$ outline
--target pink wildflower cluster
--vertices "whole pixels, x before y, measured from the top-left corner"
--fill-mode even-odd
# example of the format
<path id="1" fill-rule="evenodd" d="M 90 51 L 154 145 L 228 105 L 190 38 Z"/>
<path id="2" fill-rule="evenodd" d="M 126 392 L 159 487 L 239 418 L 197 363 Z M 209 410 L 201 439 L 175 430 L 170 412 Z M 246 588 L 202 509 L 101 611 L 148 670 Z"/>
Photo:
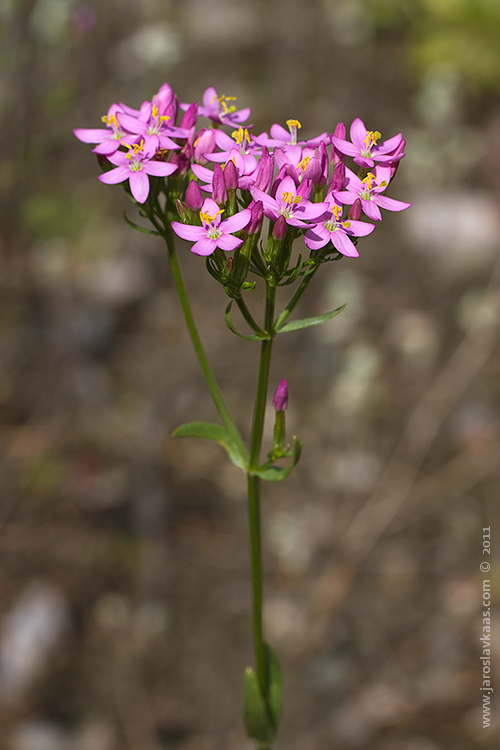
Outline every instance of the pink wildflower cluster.
<path id="1" fill-rule="evenodd" d="M 96 144 L 94 149 L 106 171 L 98 177 L 102 183 L 113 184 L 128 181 L 132 195 L 138 203 L 145 204 L 151 194 L 150 178 L 169 178 L 161 190 L 176 203 L 181 221 L 171 220 L 170 226 L 178 236 L 193 242 L 192 252 L 206 257 L 217 250 L 234 251 L 249 236 L 259 232 L 264 214 L 270 221 L 270 235 L 279 242 L 290 232 L 294 237 L 303 235 L 306 246 L 313 252 L 329 245 L 344 256 L 357 257 L 356 239 L 372 232 L 375 225 L 362 220 L 364 216 L 375 222 L 382 219 L 381 209 L 400 212 L 411 204 L 387 197 L 385 193 L 404 155 L 405 141 L 400 133 L 382 142 L 380 132 L 368 130 L 358 117 L 352 124 L 348 141 L 344 123 L 339 123 L 333 132 L 306 139 L 300 139 L 301 122 L 291 119 L 284 126 L 273 124 L 269 133 L 253 134 L 251 125 L 244 126 L 250 115 L 250 109 L 237 109 L 234 97 L 219 95 L 212 86 L 204 92 L 202 105 L 181 103 L 169 85 L 165 83 L 153 98 L 135 109 L 123 104 L 113 104 L 102 119 L 103 127 L 99 129 L 75 129 L 76 137 L 86 143 Z M 356 172 L 346 166 L 346 157 L 351 157 L 357 166 Z M 345 206 L 350 206 L 349 214 L 344 215 Z"/>

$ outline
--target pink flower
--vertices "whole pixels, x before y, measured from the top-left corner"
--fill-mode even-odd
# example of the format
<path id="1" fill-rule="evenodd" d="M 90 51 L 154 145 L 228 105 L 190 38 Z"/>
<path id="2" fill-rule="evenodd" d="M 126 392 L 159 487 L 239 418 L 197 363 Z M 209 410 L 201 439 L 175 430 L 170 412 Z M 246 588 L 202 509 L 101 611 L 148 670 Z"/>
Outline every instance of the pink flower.
<path id="1" fill-rule="evenodd" d="M 305 196 L 310 194 L 311 182 L 306 180 L 297 187 L 293 178 L 287 175 L 278 185 L 274 198 L 261 190 L 251 185 L 249 189 L 255 201 L 262 201 L 264 208 L 264 214 L 273 221 L 277 220 L 279 216 L 283 216 L 287 224 L 297 227 L 303 227 L 308 226 L 306 221 L 317 219 L 325 210 L 325 203 L 311 203 Z"/>
<path id="2" fill-rule="evenodd" d="M 257 144 L 269 147 L 280 147 L 302 145 L 318 146 L 321 141 L 326 137 L 326 133 L 306 141 L 298 141 L 298 131 L 302 126 L 298 120 L 290 119 L 286 121 L 288 131 L 279 124 L 273 124 L 270 129 L 271 138 L 265 132 L 258 136 L 254 136 L 254 140 Z"/>
<path id="3" fill-rule="evenodd" d="M 246 121 L 249 117 L 251 112 L 250 108 L 245 108 L 240 110 L 236 110 L 235 101 L 236 97 L 222 95 L 218 95 L 214 87 L 210 87 L 205 90 L 203 97 L 203 106 L 199 107 L 198 114 L 207 117 L 216 123 L 221 124 L 238 126 L 241 123 Z"/>
<path id="4" fill-rule="evenodd" d="M 287 382 L 285 378 L 283 378 L 278 385 L 275 391 L 272 404 L 274 409 L 277 411 L 283 411 L 287 408 L 288 402 L 288 389 Z"/>
<path id="5" fill-rule="evenodd" d="M 375 162 L 387 162 L 391 163 L 404 157 L 404 153 L 393 154 L 399 146 L 402 140 L 402 134 L 399 134 L 379 144 L 376 142 L 381 138 L 381 134 L 377 131 L 368 131 L 360 118 L 356 118 L 351 125 L 350 134 L 352 143 L 334 134 L 330 136 L 330 138 L 335 150 L 347 155 L 353 157 L 355 162 L 361 166 L 369 168 L 374 166 Z"/>
<path id="6" fill-rule="evenodd" d="M 234 237 L 233 233 L 243 229 L 249 224 L 252 214 L 249 209 L 245 209 L 222 221 L 221 217 L 222 211 L 214 200 L 206 197 L 200 212 L 201 226 L 185 225 L 175 221 L 172 222 L 172 228 L 179 237 L 194 242 L 191 251 L 195 254 L 203 256 L 211 255 L 218 247 L 227 252 L 234 250 L 242 244 L 243 240 Z"/>
<path id="7" fill-rule="evenodd" d="M 176 165 L 166 162 L 151 160 L 155 152 L 151 148 L 145 147 L 143 139 L 130 147 L 127 143 L 128 153 L 118 151 L 112 155 L 108 156 L 108 160 L 117 167 L 98 176 L 98 180 L 106 184 L 115 184 L 120 183 L 128 179 L 133 197 L 139 203 L 144 203 L 147 199 L 150 187 L 148 175 L 163 177 L 170 175 L 177 169 Z"/>
<path id="8" fill-rule="evenodd" d="M 130 133 L 121 126 L 118 121 L 117 116 L 122 110 L 123 105 L 113 104 L 109 109 L 107 114 L 101 118 L 106 127 L 97 129 L 78 128 L 73 131 L 76 137 L 82 142 L 86 143 L 99 144 L 93 151 L 95 154 L 107 155 L 112 154 L 117 151 L 123 141 Z"/>
<path id="9" fill-rule="evenodd" d="M 331 193 L 327 198 L 328 212 L 321 218 L 321 222 L 306 232 L 304 239 L 306 246 L 314 250 L 320 249 L 330 242 L 334 245 L 335 249 L 342 254 L 349 257 L 358 257 L 359 253 L 349 236 L 359 237 L 369 235 L 374 229 L 375 225 L 354 220 L 342 220 L 342 207 L 335 202 L 335 197 Z"/>
<path id="10" fill-rule="evenodd" d="M 392 211 L 401 211 L 411 206 L 411 204 L 400 201 L 381 195 L 388 185 L 391 177 L 391 165 L 379 165 L 362 180 L 347 167 L 345 173 L 346 179 L 344 191 L 334 191 L 333 195 L 338 203 L 352 205 L 359 197 L 363 211 L 370 219 L 378 221 L 382 218 L 379 207 Z"/>

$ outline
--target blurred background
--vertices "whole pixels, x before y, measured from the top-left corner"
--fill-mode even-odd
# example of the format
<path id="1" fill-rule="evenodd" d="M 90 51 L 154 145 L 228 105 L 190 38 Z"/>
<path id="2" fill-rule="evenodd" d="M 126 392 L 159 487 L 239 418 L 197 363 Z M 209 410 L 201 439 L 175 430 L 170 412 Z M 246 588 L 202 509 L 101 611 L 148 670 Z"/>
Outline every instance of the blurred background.
<path id="1" fill-rule="evenodd" d="M 408 152 L 389 194 L 414 206 L 402 214 L 387 214 L 374 234 L 360 242 L 361 258 L 323 267 L 297 313 L 302 318 L 348 303 L 342 315 L 324 326 L 278 338 L 271 379 L 272 388 L 285 376 L 290 386 L 289 429 L 306 442 L 302 461 L 288 482 L 263 488 L 267 634 L 283 662 L 286 690 L 280 750 L 471 750 L 498 747 L 498 713 L 487 731 L 482 726 L 480 640 L 482 621 L 480 561 L 488 559 L 494 605 L 493 674 L 499 675 L 500 321 L 500 4 L 495 0 L 108 0 L 1 0 L 0 165 L 0 750 L 247 750 L 240 718 L 242 671 L 252 661 L 249 572 L 244 478 L 215 445 L 169 437 L 174 426 L 195 419 L 217 419 L 183 325 L 162 244 L 125 226 L 123 211 L 135 218 L 123 190 L 99 184 L 96 158 L 71 134 L 74 127 L 97 127 L 113 101 L 137 107 L 167 80 L 184 102 L 199 100 L 208 85 L 250 107 L 256 132 L 298 117 L 308 137 L 359 117 L 385 138 L 403 131 Z M 204 341 L 227 400 L 243 430 L 250 421 L 258 347 L 233 336 L 222 322 L 226 299 L 199 259 L 182 247 L 182 262 Z M 482 558 L 482 528 L 491 526 L 492 557 Z"/>

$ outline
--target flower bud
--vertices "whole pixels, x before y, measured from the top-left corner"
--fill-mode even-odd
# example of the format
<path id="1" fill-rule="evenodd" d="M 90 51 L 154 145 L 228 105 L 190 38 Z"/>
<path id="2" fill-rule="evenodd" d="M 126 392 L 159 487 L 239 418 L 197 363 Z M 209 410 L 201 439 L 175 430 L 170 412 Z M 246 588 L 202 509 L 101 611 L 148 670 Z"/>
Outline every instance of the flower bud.
<path id="1" fill-rule="evenodd" d="M 185 194 L 185 203 L 188 209 L 194 211 L 198 211 L 201 209 L 203 202 L 203 198 L 201 190 L 197 182 L 194 179 L 190 181 Z"/>
<path id="2" fill-rule="evenodd" d="M 395 175 L 399 166 L 400 162 L 404 156 L 404 149 L 407 141 L 403 138 L 399 145 L 392 154 L 389 154 L 394 157 L 394 161 L 390 163 L 391 170 L 390 179 L 392 179 Z"/>
<path id="3" fill-rule="evenodd" d="M 212 194 L 213 200 L 221 206 L 225 204 L 227 200 L 227 194 L 225 182 L 224 177 L 224 173 L 220 164 L 216 163 L 214 169 L 213 181 L 212 186 Z"/>
<path id="4" fill-rule="evenodd" d="M 250 235 L 257 234 L 260 230 L 262 224 L 263 218 L 263 204 L 261 200 L 256 202 L 252 202 L 248 207 L 251 211 L 251 217 L 250 222 L 245 231 Z"/>
<path id="5" fill-rule="evenodd" d="M 190 105 L 183 115 L 179 124 L 179 128 L 189 129 L 195 125 L 197 120 L 198 114 L 198 103 L 196 102 Z"/>
<path id="6" fill-rule="evenodd" d="M 255 181 L 255 186 L 264 192 L 268 192 L 272 183 L 274 171 L 274 161 L 266 147 L 263 147 L 261 157 L 256 171 L 257 175 Z"/>
<path id="7" fill-rule="evenodd" d="M 332 147 L 330 159 L 333 164 L 336 164 L 340 162 L 345 163 L 346 156 L 338 151 L 332 143 Z M 346 138 L 346 130 L 345 126 L 343 122 L 339 122 L 337 125 L 333 134 L 336 137 L 345 140 Z"/>
<path id="8" fill-rule="evenodd" d="M 362 206 L 361 201 L 358 197 L 352 205 L 348 215 L 349 219 L 356 221 L 360 220 L 362 215 Z"/>
<path id="9" fill-rule="evenodd" d="M 309 200 L 312 190 L 312 179 L 303 179 L 298 187 L 296 192 L 297 196 L 301 196 L 305 200 Z"/>
<path id="10" fill-rule="evenodd" d="M 238 174 L 233 160 L 229 159 L 224 168 L 224 178 L 226 189 L 229 191 L 236 191 L 238 184 Z"/>
<path id="11" fill-rule="evenodd" d="M 288 402 L 288 389 L 287 382 L 285 378 L 283 378 L 277 387 L 274 395 L 272 404 L 274 409 L 277 411 L 283 411 L 287 408 Z"/>
<path id="12" fill-rule="evenodd" d="M 272 235 L 274 239 L 278 240 L 282 240 L 286 236 L 287 230 L 287 224 L 284 216 L 280 215 L 276 221 L 273 228 Z"/>
<path id="13" fill-rule="evenodd" d="M 346 179 L 345 174 L 345 164 L 342 162 L 338 162 L 335 166 L 333 175 L 328 191 L 329 193 L 335 191 L 340 191 L 344 188 Z"/>

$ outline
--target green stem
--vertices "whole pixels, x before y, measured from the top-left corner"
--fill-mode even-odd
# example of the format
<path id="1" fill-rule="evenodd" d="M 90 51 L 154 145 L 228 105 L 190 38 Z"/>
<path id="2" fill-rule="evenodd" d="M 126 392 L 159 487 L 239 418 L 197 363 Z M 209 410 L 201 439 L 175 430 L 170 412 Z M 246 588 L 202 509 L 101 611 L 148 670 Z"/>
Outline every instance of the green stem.
<path id="1" fill-rule="evenodd" d="M 259 463 L 263 434 L 272 347 L 274 332 L 275 287 L 267 283 L 266 292 L 266 309 L 264 330 L 272 336 L 262 341 L 257 390 L 257 394 L 253 422 L 250 455 L 250 470 L 247 475 L 248 481 L 248 507 L 250 534 L 251 565 L 253 600 L 253 624 L 256 671 L 263 693 L 266 697 L 267 689 L 266 671 L 262 617 L 262 573 L 261 550 L 260 497 L 260 478 L 251 473 L 252 468 L 256 468 Z"/>
<path id="2" fill-rule="evenodd" d="M 167 245 L 172 272 L 183 312 L 191 339 L 210 392 L 221 417 L 231 436 L 240 449 L 243 455 L 247 455 L 247 449 L 227 407 L 205 353 L 196 327 L 187 295 L 183 277 L 176 250 L 174 238 L 171 232 L 164 234 Z"/>

